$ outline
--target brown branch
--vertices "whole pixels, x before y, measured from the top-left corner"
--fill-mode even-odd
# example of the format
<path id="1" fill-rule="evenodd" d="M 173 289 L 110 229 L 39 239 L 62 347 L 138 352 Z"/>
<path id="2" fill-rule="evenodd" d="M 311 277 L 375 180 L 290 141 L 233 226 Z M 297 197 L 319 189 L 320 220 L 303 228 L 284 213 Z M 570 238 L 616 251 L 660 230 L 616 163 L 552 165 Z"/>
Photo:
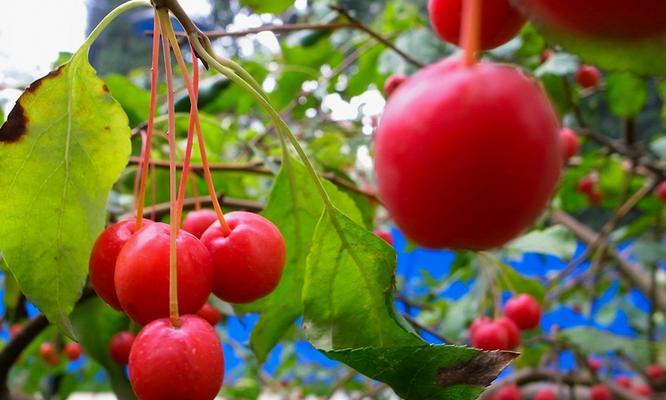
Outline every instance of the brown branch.
<path id="1" fill-rule="evenodd" d="M 366 33 L 384 45 L 392 50 L 406 61 L 414 66 L 418 68 L 422 68 L 426 65 L 407 54 L 381 35 L 359 20 L 351 15 L 351 13 L 345 8 L 341 6 L 330 6 L 330 8 L 336 11 L 352 23 L 354 27 Z"/>
<path id="2" fill-rule="evenodd" d="M 489 399 L 498 389 L 507 384 L 514 383 L 519 386 L 524 386 L 535 383 L 546 382 L 557 382 L 561 385 L 572 386 L 591 386 L 599 383 L 589 375 L 575 372 L 569 373 L 564 373 L 544 368 L 535 368 L 533 369 L 528 369 L 517 372 L 508 378 L 494 383 L 480 398 L 483 399 Z M 612 381 L 601 380 L 601 383 L 605 385 L 618 399 L 627 400 L 643 400 L 643 397 L 636 394 Z"/>
<path id="3" fill-rule="evenodd" d="M 296 24 L 272 25 L 265 25 L 255 28 L 238 31 L 226 31 L 222 30 L 204 31 L 203 33 L 212 40 L 225 37 L 241 37 L 264 32 L 281 33 L 285 33 L 308 30 L 335 30 L 349 28 L 356 28 L 355 24 L 351 23 L 294 23 Z M 183 32 L 178 32 L 176 36 L 183 37 L 187 37 L 187 34 Z M 146 30 L 145 34 L 151 36 L 154 32 Z"/>
<path id="4" fill-rule="evenodd" d="M 211 163 L 210 166 L 211 171 L 224 172 L 244 172 L 268 176 L 274 175 L 270 170 L 264 167 L 264 163 L 260 161 L 246 164 L 222 163 Z M 343 179 L 332 173 L 320 173 L 321 177 L 328 180 L 335 185 L 366 197 L 374 203 L 381 204 L 381 202 L 375 193 L 365 191 L 359 188 L 352 182 Z M 151 160 L 150 163 L 153 167 L 161 169 L 169 169 L 169 162 L 164 160 Z M 204 169 L 203 165 L 199 164 L 191 164 L 190 167 L 193 172 L 198 174 L 202 174 Z M 142 161 L 140 157 L 131 157 L 130 164 L 136 165 L 140 165 Z M 179 162 L 175 165 L 177 169 L 182 170 L 184 164 Z M 279 160 L 274 163 L 280 164 Z"/>
<path id="5" fill-rule="evenodd" d="M 602 241 L 607 245 L 607 254 L 616 260 L 618 269 L 621 273 L 631 284 L 642 292 L 646 297 L 650 296 L 651 283 L 649 275 L 645 273 L 641 265 L 634 263 L 629 260 L 615 248 L 611 242 L 607 240 Z M 552 214 L 550 218 L 553 223 L 564 225 L 576 235 L 580 239 L 584 242 L 589 245 L 595 241 L 598 236 L 597 233 L 574 218 L 570 215 L 561 211 L 557 211 Z M 655 294 L 654 303 L 657 308 L 663 312 L 666 312 L 666 295 L 662 290 Z"/>
<path id="6" fill-rule="evenodd" d="M 11 399 L 17 397 L 10 394 L 7 380 L 10 370 L 20 357 L 22 353 L 42 331 L 48 327 L 49 323 L 44 314 L 40 314 L 25 324 L 20 332 L 10 340 L 0 353 L 0 400 Z M 95 292 L 90 288 L 86 288 L 83 292 L 77 304 L 79 304 L 95 296 Z"/>

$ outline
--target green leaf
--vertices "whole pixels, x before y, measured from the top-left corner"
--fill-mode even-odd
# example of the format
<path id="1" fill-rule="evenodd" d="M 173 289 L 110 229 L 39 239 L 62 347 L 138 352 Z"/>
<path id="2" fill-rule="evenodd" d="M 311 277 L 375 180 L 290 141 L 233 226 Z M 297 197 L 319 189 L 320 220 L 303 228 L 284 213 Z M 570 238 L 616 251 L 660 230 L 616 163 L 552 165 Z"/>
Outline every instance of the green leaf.
<path id="1" fill-rule="evenodd" d="M 629 73 L 614 73 L 607 77 L 606 82 L 606 98 L 613 113 L 621 117 L 628 118 L 636 116 L 644 107 L 647 99 L 647 86 L 645 81 Z"/>
<path id="2" fill-rule="evenodd" d="M 148 120 L 150 101 L 150 93 L 137 86 L 127 78 L 121 75 L 108 75 L 105 79 L 104 79 L 112 95 L 119 103 L 123 108 L 129 119 L 131 127 L 134 127 Z"/>
<path id="3" fill-rule="evenodd" d="M 647 363 L 650 353 L 650 348 L 649 344 L 646 340 L 629 338 L 615 335 L 605 331 L 597 329 L 585 327 L 577 327 L 559 332 L 559 337 L 570 343 L 575 345 L 589 354 L 592 353 L 602 354 L 615 351 L 621 351 L 627 354 L 632 354 L 636 361 L 642 364 Z"/>
<path id="4" fill-rule="evenodd" d="M 529 294 L 542 304 L 545 297 L 545 290 L 541 282 L 535 279 L 525 277 L 520 274 L 512 267 L 498 260 L 497 264 L 499 267 L 499 272 L 503 289 L 508 290 L 515 294 Z"/>
<path id="5" fill-rule="evenodd" d="M 98 298 L 92 298 L 77 306 L 71 316 L 75 331 L 85 353 L 104 367 L 108 374 L 115 394 L 121 399 L 135 399 L 133 392 L 129 383 L 125 376 L 124 366 L 119 365 L 112 360 L 109 353 L 109 344 L 113 336 L 118 332 L 127 328 L 129 321 L 125 315 L 115 311 Z"/>
<path id="6" fill-rule="evenodd" d="M 476 399 L 483 392 L 483 388 L 490 384 L 515 356 L 513 353 L 499 352 L 480 352 L 474 349 L 460 346 L 428 345 L 424 344 L 420 346 L 407 346 L 384 348 L 366 348 L 325 352 L 328 357 L 343 362 L 356 370 L 373 379 L 389 384 L 400 397 L 406 399 L 463 400 Z"/>
<path id="7" fill-rule="evenodd" d="M 511 254 L 516 254 L 518 259 L 524 253 L 535 253 L 551 255 L 558 257 L 565 260 L 571 259 L 576 249 L 576 240 L 574 235 L 566 228 L 560 225 L 555 225 L 539 231 L 533 231 L 513 241 L 506 245 L 506 250 Z"/>
<path id="8" fill-rule="evenodd" d="M 3 189 L 3 200 L 0 204 L 0 213 L 3 221 L 0 225 L 0 249 L 22 292 L 55 324 L 67 335 L 74 336 L 68 317 L 80 295 L 86 278 L 88 259 L 94 241 L 104 227 L 108 193 L 126 165 L 130 151 L 130 133 L 127 116 L 111 96 L 103 81 L 98 78 L 87 60 L 87 47 L 83 47 L 69 62 L 31 85 L 22 95 L 0 130 L 0 185 Z"/>
<path id="9" fill-rule="evenodd" d="M 0 108 L 0 123 L 2 123 L 6 120 L 5 119 L 4 111 L 1 105 Z"/>
<path id="10" fill-rule="evenodd" d="M 253 330 L 250 342 L 252 349 L 259 360 L 264 361 L 270 351 L 293 324 L 302 311 L 301 295 L 306 265 L 306 258 L 310 248 L 316 225 L 323 208 L 323 203 L 302 163 L 287 157 L 274 183 L 274 187 L 263 215 L 274 223 L 281 231 L 286 241 L 287 251 L 286 267 L 278 288 L 268 297 L 248 307 L 261 313 L 261 318 Z M 355 221 L 361 222 L 362 218 L 352 199 L 340 191 L 331 183 L 323 181 L 330 198 Z"/>
<path id="11" fill-rule="evenodd" d="M 420 339 L 393 307 L 395 252 L 390 246 L 370 232 L 356 224 L 338 211 L 325 210 L 317 227 L 308 261 L 303 296 L 304 311 L 303 326 L 309 340 L 320 350 L 329 350 L 377 346 L 381 347 L 420 343 Z"/>
<path id="12" fill-rule="evenodd" d="M 396 256 L 392 247 L 335 209 L 326 209 L 317 226 L 307 267 L 303 292 L 303 328 L 312 344 L 329 357 L 343 362 L 365 375 L 388 384 L 402 397 L 408 399 L 474 399 L 517 354 L 503 352 L 480 352 L 474 349 L 454 346 L 433 346 L 424 342 L 405 321 L 395 308 L 393 301 L 395 282 L 394 276 Z"/>
<path id="13" fill-rule="evenodd" d="M 283 12 L 293 5 L 294 0 L 272 0 L 268 1 L 264 0 L 240 0 L 241 4 L 245 6 L 250 7 L 254 12 L 259 13 L 267 13 L 278 14 Z"/>

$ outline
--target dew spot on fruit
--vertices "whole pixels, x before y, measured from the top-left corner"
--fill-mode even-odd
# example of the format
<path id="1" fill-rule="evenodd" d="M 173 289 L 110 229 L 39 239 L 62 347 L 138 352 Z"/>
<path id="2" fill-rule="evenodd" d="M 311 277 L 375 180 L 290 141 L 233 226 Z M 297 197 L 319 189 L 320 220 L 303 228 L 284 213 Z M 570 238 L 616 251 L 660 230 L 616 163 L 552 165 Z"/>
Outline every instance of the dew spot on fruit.
<path id="1" fill-rule="evenodd" d="M 438 369 L 436 379 L 436 383 L 441 386 L 446 387 L 457 384 L 464 384 L 485 387 L 489 386 L 497 377 L 501 371 L 507 367 L 520 354 L 513 352 L 504 352 L 494 351 L 492 352 L 481 352 L 469 361 L 465 363 L 458 364 L 452 367 Z"/>

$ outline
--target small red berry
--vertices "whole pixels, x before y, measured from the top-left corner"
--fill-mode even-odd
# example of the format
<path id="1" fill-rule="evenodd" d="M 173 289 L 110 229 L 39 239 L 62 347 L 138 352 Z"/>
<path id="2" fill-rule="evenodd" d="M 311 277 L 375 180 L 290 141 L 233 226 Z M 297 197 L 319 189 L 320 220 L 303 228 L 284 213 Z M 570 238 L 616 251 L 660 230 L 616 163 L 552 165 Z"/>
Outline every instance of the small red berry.
<path id="1" fill-rule="evenodd" d="M 522 393 L 519 387 L 515 384 L 511 384 L 503 387 L 498 391 L 498 396 L 499 400 L 522 400 Z"/>
<path id="2" fill-rule="evenodd" d="M 594 358 L 588 358 L 587 363 L 588 367 L 592 372 L 597 373 L 599 372 L 602 366 L 602 362 L 598 359 Z"/>
<path id="3" fill-rule="evenodd" d="M 583 65 L 579 67 L 576 73 L 576 82 L 582 87 L 586 89 L 596 89 L 600 85 L 601 79 L 601 74 L 599 70 L 595 67 L 587 65 Z"/>
<path id="4" fill-rule="evenodd" d="M 590 400 L 612 400 L 612 395 L 610 391 L 606 386 L 602 385 L 594 385 L 590 390 Z"/>
<path id="5" fill-rule="evenodd" d="M 508 345 L 508 349 L 512 350 L 517 348 L 520 344 L 520 332 L 518 326 L 514 322 L 514 321 L 506 317 L 502 317 L 498 319 L 497 318 L 496 323 L 502 326 L 505 330 L 507 335 Z"/>
<path id="6" fill-rule="evenodd" d="M 564 128 L 560 130 L 560 135 L 564 150 L 565 161 L 579 153 L 580 147 L 580 141 L 575 131 L 568 128 Z"/>
<path id="7" fill-rule="evenodd" d="M 516 323 L 517 326 L 522 330 L 529 330 L 537 328 L 539 325 L 541 317 L 541 311 L 539 303 L 531 296 L 527 294 L 522 294 L 518 296 L 511 298 L 507 303 L 505 307 L 505 315 Z"/>
<path id="8" fill-rule="evenodd" d="M 666 369 L 660 365 L 656 364 L 652 364 L 647 367 L 645 372 L 647 376 L 651 379 L 655 381 L 658 381 L 666 379 Z"/>
<path id="9" fill-rule="evenodd" d="M 644 397 L 650 397 L 653 395 L 653 391 L 650 386 L 643 384 L 633 387 L 632 391 L 637 394 Z"/>
<path id="10" fill-rule="evenodd" d="M 666 202 L 666 181 L 659 184 L 656 191 L 657 195 L 657 196 L 662 202 Z"/>
<path id="11" fill-rule="evenodd" d="M 615 382 L 619 385 L 625 388 L 631 388 L 633 385 L 632 379 L 630 377 L 626 376 L 620 376 L 616 378 L 615 377 Z"/>
<path id="12" fill-rule="evenodd" d="M 469 333 L 471 338 L 472 337 L 480 327 L 487 324 L 492 323 L 492 319 L 486 316 L 480 316 L 475 319 L 471 324 L 469 328 Z"/>
<path id="13" fill-rule="evenodd" d="M 408 78 L 406 75 L 397 74 L 389 77 L 385 82 L 384 87 L 384 91 L 386 95 L 390 97 Z"/>
<path id="14" fill-rule="evenodd" d="M 186 315 L 181 318 L 181 327 L 174 327 L 168 318 L 156 320 L 145 326 L 137 336 L 131 350 L 129 362 L 129 376 L 132 387 L 139 398 L 145 400 L 183 399 L 202 400 L 213 400 L 221 388 L 224 375 L 224 360 L 222 347 L 215 329 L 206 321 L 196 316 Z"/>
<path id="15" fill-rule="evenodd" d="M 116 263 L 115 280 L 116 291 L 123 309 L 132 319 L 140 324 L 146 324 L 156 319 L 169 316 L 170 237 L 171 226 L 161 223 L 153 223 L 145 226 L 130 238 L 120 252 Z M 211 292 L 213 281 L 213 266 L 210 253 L 198 239 L 188 232 L 181 230 L 177 236 L 178 301 L 180 310 L 184 314 L 197 312 L 206 302 Z"/>
<path id="16" fill-rule="evenodd" d="M 270 294 L 278 285 L 284 268 L 286 253 L 286 247 L 284 239 L 278 228 L 267 219 L 257 214 L 246 212 L 231 212 L 226 215 L 226 221 L 232 231 L 226 235 L 222 229 L 219 221 L 213 224 L 203 235 L 201 241 L 210 252 L 213 260 L 214 278 L 213 291 L 215 295 L 221 299 L 231 303 L 242 304 L 251 302 Z"/>
<path id="17" fill-rule="evenodd" d="M 89 272 L 92 285 L 99 297 L 116 310 L 122 311 L 122 307 L 117 296 L 114 279 L 117 258 L 122 248 L 135 232 L 136 223 L 136 219 L 128 219 L 114 224 L 108 227 L 97 239 L 92 250 L 89 262 Z M 153 222 L 148 220 L 142 220 L 144 225 Z"/>
<path id="18" fill-rule="evenodd" d="M 183 222 L 182 229 L 190 233 L 199 239 L 203 234 L 217 219 L 217 215 L 214 210 L 205 209 L 198 210 L 188 213 Z"/>
<path id="19" fill-rule="evenodd" d="M 112 359 L 117 363 L 123 365 L 127 365 L 129 358 L 130 353 L 133 343 L 135 339 L 135 335 L 131 333 L 126 331 L 122 331 L 114 335 L 111 340 L 109 344 L 109 353 Z"/>
<path id="20" fill-rule="evenodd" d="M 205 304 L 196 314 L 198 316 L 209 322 L 213 326 L 217 325 L 221 321 L 222 313 L 218 310 L 209 304 Z"/>
<path id="21" fill-rule="evenodd" d="M 498 350 L 509 350 L 509 340 L 507 332 L 504 326 L 495 322 L 491 322 L 481 326 L 476 329 L 474 334 L 471 338 L 472 344 L 476 348 L 489 351 Z"/>
<path id="22" fill-rule="evenodd" d="M 586 194 L 588 195 L 595 192 L 598 182 L 595 176 L 589 175 L 580 179 L 577 184 L 577 191 L 582 194 Z"/>
<path id="23" fill-rule="evenodd" d="M 520 12 L 514 8 L 509 0 L 484 0 L 481 14 L 481 36 L 480 45 L 483 50 L 488 50 L 499 46 L 513 39 L 519 32 L 525 22 Z M 431 22 L 438 35 L 444 40 L 452 44 L 461 45 L 460 31 L 463 14 L 463 0 L 430 0 L 428 8 Z"/>
<path id="24" fill-rule="evenodd" d="M 550 60 L 555 53 L 553 50 L 547 49 L 545 51 L 544 49 L 540 55 L 540 60 L 541 64 L 543 64 Z"/>
<path id="25" fill-rule="evenodd" d="M 390 245 L 393 246 L 394 244 L 392 236 L 390 232 L 385 230 L 378 229 L 373 232 L 376 236 L 377 236 L 382 239 Z"/>
<path id="26" fill-rule="evenodd" d="M 599 205 L 602 203 L 603 199 L 603 194 L 600 190 L 596 189 L 595 190 L 587 195 L 588 202 L 592 205 Z"/>
<path id="27" fill-rule="evenodd" d="M 535 395 L 534 400 L 557 400 L 557 396 L 555 391 L 553 389 L 549 388 L 545 388 L 543 389 L 542 389 Z"/>
<path id="28" fill-rule="evenodd" d="M 81 357 L 82 353 L 82 349 L 80 344 L 78 343 L 67 343 L 64 348 L 64 352 L 67 358 L 72 361 L 76 361 L 77 360 Z"/>
<path id="29" fill-rule="evenodd" d="M 52 366 L 58 365 L 60 361 L 59 357 L 54 345 L 49 342 L 43 342 L 40 346 L 38 352 L 40 357 L 48 364 Z"/>

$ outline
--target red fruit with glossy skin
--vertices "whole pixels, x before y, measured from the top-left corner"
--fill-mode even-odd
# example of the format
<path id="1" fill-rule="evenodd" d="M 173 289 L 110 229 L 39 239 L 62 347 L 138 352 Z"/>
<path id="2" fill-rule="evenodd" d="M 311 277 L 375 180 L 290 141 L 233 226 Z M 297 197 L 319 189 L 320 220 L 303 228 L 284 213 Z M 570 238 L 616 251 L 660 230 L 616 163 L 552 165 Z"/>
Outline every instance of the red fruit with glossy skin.
<path id="1" fill-rule="evenodd" d="M 182 229 L 190 233 L 199 239 L 203 234 L 217 219 L 217 215 L 214 210 L 205 209 L 198 210 L 188 213 L 183 222 Z"/>
<path id="2" fill-rule="evenodd" d="M 666 33 L 666 24 L 664 24 L 664 15 L 666 15 L 666 2 L 659 0 L 639 0 L 635 1 L 613 0 L 517 0 L 516 3 L 533 18 L 538 22 L 555 29 L 577 36 L 582 35 L 602 39 L 635 40 L 661 36 Z"/>
<path id="3" fill-rule="evenodd" d="M 472 345 L 479 349 L 491 351 L 496 350 L 509 350 L 509 340 L 507 332 L 504 326 L 495 322 L 491 322 L 480 326 L 477 328 L 471 338 Z"/>
<path id="4" fill-rule="evenodd" d="M 595 89 L 599 87 L 602 77 L 600 71 L 596 67 L 585 65 L 581 65 L 578 69 L 575 74 L 576 82 L 582 87 L 586 89 Z"/>
<path id="5" fill-rule="evenodd" d="M 225 237 L 218 220 L 205 232 L 201 240 L 212 256 L 214 268 L 214 280 L 213 291 L 215 295 L 221 299 L 231 303 L 242 304 L 251 302 L 270 294 L 278 285 L 284 268 L 286 253 L 286 248 L 284 239 L 278 228 L 265 218 L 257 214 L 246 212 L 232 212 L 226 215 L 226 221 L 232 231 Z"/>
<path id="6" fill-rule="evenodd" d="M 509 0 L 484 0 L 482 5 L 481 26 L 481 50 L 487 50 L 495 48 L 511 40 L 518 34 L 525 23 L 525 19 L 511 4 Z M 431 23 L 440 37 L 447 42 L 461 46 L 461 24 L 463 13 L 463 0 L 430 0 L 428 6 Z"/>
<path id="7" fill-rule="evenodd" d="M 217 325 L 221 321 L 222 313 L 218 310 L 209 304 L 205 304 L 196 314 L 196 315 L 205 320 L 213 326 Z"/>
<path id="8" fill-rule="evenodd" d="M 632 391 L 637 394 L 644 397 L 651 397 L 654 393 L 650 386 L 643 384 L 633 387 Z"/>
<path id="9" fill-rule="evenodd" d="M 657 197 L 663 202 L 666 202 L 666 182 L 662 182 L 657 188 L 656 193 L 657 193 Z"/>
<path id="10" fill-rule="evenodd" d="M 564 157 L 565 161 L 578 154 L 580 147 L 580 141 L 576 132 L 568 128 L 564 128 L 560 130 L 560 135 L 563 145 L 564 153 Z"/>
<path id="11" fill-rule="evenodd" d="M 521 295 L 511 298 L 505 306 L 505 315 L 512 320 L 522 330 L 530 330 L 538 327 L 541 319 L 541 309 L 539 303 L 531 296 L 527 294 L 521 294 Z"/>
<path id="12" fill-rule="evenodd" d="M 512 384 L 502 387 L 498 392 L 498 398 L 501 400 L 522 400 L 523 397 L 520 389 L 516 384 Z"/>
<path id="13" fill-rule="evenodd" d="M 384 91 L 387 96 L 391 96 L 408 78 L 406 75 L 397 74 L 389 77 L 385 82 L 384 87 Z"/>
<path id="14" fill-rule="evenodd" d="M 481 250 L 499 247 L 530 227 L 548 203 L 559 178 L 562 160 L 558 121 L 548 99 L 539 85 L 514 67 L 487 63 L 466 67 L 457 59 L 448 59 L 428 67 L 409 79 L 389 100 L 376 137 L 375 157 L 380 196 L 395 222 L 412 241 L 424 247 Z"/>
<path id="15" fill-rule="evenodd" d="M 182 326 L 174 328 L 168 318 L 155 320 L 143 328 L 137 336 L 130 354 L 129 365 L 129 377 L 133 388 L 138 397 L 143 400 L 183 399 L 194 400 L 213 400 L 221 389 L 224 373 L 224 361 L 222 347 L 215 330 L 207 321 L 192 315 L 186 315 L 181 318 Z"/>
<path id="16" fill-rule="evenodd" d="M 666 379 L 666 369 L 660 365 L 656 364 L 651 364 L 646 368 L 645 372 L 648 377 L 653 380 L 658 381 Z"/>
<path id="17" fill-rule="evenodd" d="M 598 183 L 596 178 L 592 175 L 588 175 L 580 179 L 577 184 L 576 188 L 579 193 L 584 194 L 590 194 L 596 191 Z"/>
<path id="18" fill-rule="evenodd" d="M 557 396 L 555 391 L 553 389 L 547 388 L 543 388 L 545 389 L 542 389 L 535 395 L 534 400 L 557 400 Z"/>
<path id="19" fill-rule="evenodd" d="M 69 343 L 65 345 L 64 349 L 64 353 L 69 360 L 73 361 L 77 360 L 81 357 L 82 353 L 82 349 L 80 344 L 78 343 Z"/>
<path id="20" fill-rule="evenodd" d="M 632 379 L 630 377 L 626 376 L 620 376 L 614 379 L 614 381 L 619 385 L 625 388 L 631 388 L 633 385 Z"/>
<path id="21" fill-rule="evenodd" d="M 135 321 L 143 325 L 157 319 L 169 316 L 169 276 L 170 226 L 162 223 L 153 223 L 144 227 L 128 240 L 118 256 L 115 274 L 115 282 L 117 294 L 124 311 Z M 184 314 L 195 314 L 206 302 L 211 292 L 213 281 L 213 269 L 211 257 L 205 246 L 194 235 L 181 230 L 177 237 L 178 297 L 179 311 Z"/>
<path id="22" fill-rule="evenodd" d="M 587 195 L 588 201 L 591 205 L 599 205 L 602 203 L 603 199 L 603 193 L 597 189 L 594 189 L 592 192 Z"/>
<path id="23" fill-rule="evenodd" d="M 129 358 L 130 353 L 133 343 L 135 339 L 135 335 L 131 333 L 126 331 L 122 331 L 114 335 L 111 340 L 109 344 L 109 353 L 112 359 L 117 363 L 123 365 L 127 365 Z"/>
<path id="24" fill-rule="evenodd" d="M 60 361 L 59 356 L 53 344 L 49 342 L 44 342 L 40 344 L 38 352 L 39 356 L 41 357 L 43 361 L 52 366 L 58 365 Z"/>
<path id="25" fill-rule="evenodd" d="M 508 349 L 512 350 L 517 348 L 520 344 L 520 332 L 518 326 L 510 319 L 506 317 L 502 317 L 498 319 L 497 318 L 496 323 L 500 325 L 505 329 L 507 336 L 507 342 Z"/>
<path id="26" fill-rule="evenodd" d="M 97 238 L 92 251 L 89 262 L 89 272 L 92 285 L 99 297 L 116 310 L 123 311 L 117 296 L 114 279 L 117 258 L 122 248 L 135 232 L 136 219 L 128 219 L 114 224 L 110 226 Z M 143 219 L 143 224 L 149 224 L 153 222 Z"/>
<path id="27" fill-rule="evenodd" d="M 474 336 L 474 335 L 478 329 L 482 326 L 493 322 L 492 319 L 486 316 L 480 316 L 475 319 L 471 324 L 469 328 L 469 331 L 470 337 Z"/>
<path id="28" fill-rule="evenodd" d="M 590 400 L 612 400 L 612 395 L 610 391 L 606 386 L 602 385 L 594 385 L 590 390 Z"/>
<path id="29" fill-rule="evenodd" d="M 587 361 L 588 368 L 595 373 L 599 372 L 602 366 L 602 362 L 600 360 L 593 358 L 589 358 Z"/>
<path id="30" fill-rule="evenodd" d="M 390 232 L 389 231 L 377 229 L 373 233 L 377 236 L 382 239 L 390 245 L 393 246 L 394 244 L 392 236 Z"/>

